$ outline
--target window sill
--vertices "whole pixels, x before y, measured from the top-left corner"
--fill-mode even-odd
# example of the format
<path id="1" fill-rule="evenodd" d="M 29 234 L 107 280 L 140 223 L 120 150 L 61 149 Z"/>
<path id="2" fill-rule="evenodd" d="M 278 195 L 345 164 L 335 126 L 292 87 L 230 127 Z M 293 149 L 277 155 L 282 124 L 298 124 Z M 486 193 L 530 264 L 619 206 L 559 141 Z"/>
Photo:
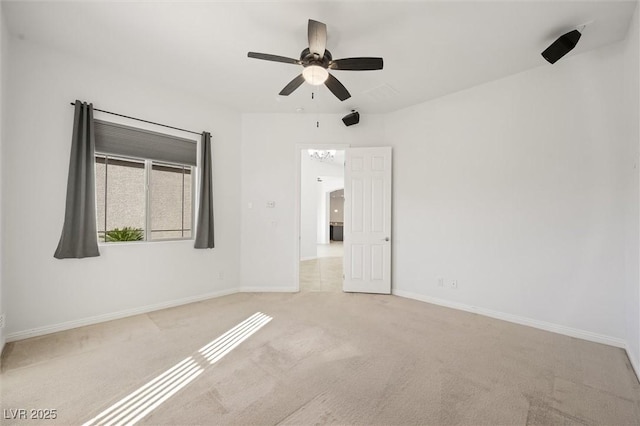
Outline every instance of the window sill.
<path id="1" fill-rule="evenodd" d="M 165 243 L 189 243 L 193 244 L 195 240 L 193 239 L 161 239 L 163 240 L 141 241 L 133 241 L 111 242 L 98 242 L 98 246 L 101 247 L 128 246 L 153 245 Z"/>

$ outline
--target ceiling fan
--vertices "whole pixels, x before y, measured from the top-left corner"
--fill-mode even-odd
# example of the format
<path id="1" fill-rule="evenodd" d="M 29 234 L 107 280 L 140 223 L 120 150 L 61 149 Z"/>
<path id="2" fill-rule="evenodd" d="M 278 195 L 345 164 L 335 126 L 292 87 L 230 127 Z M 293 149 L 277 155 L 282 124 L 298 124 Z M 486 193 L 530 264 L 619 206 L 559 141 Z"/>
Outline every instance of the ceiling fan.
<path id="1" fill-rule="evenodd" d="M 309 47 L 304 49 L 300 55 L 300 59 L 296 59 L 263 53 L 248 52 L 248 57 L 258 59 L 300 65 L 304 67 L 303 71 L 283 88 L 279 94 L 283 96 L 288 96 L 300 86 L 305 81 L 312 85 L 319 85 L 323 84 L 338 98 L 343 101 L 351 96 L 347 89 L 332 75 L 327 70 L 361 71 L 368 70 L 379 70 L 383 68 L 383 59 L 374 57 L 364 57 L 337 59 L 333 60 L 330 51 L 326 49 L 327 29 L 324 23 L 309 19 L 308 24 L 308 39 Z"/>

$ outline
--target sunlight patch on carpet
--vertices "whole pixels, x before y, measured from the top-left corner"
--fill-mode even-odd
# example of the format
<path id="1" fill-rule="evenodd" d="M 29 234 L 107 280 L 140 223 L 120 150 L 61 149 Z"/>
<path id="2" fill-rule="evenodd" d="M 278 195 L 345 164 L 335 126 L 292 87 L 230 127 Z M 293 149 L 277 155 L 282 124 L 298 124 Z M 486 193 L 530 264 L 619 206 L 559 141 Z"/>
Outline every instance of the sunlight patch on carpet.
<path id="1" fill-rule="evenodd" d="M 270 316 L 257 312 L 222 335 L 200 349 L 196 353 L 177 364 L 91 419 L 82 426 L 99 425 L 110 426 L 133 425 L 144 417 L 196 378 L 209 366 L 218 361 L 265 325 L 272 320 Z"/>
<path id="2" fill-rule="evenodd" d="M 212 364 L 220 359 L 266 324 L 271 321 L 272 318 L 264 314 L 258 312 L 212 342 L 200 349 L 199 353 Z"/>

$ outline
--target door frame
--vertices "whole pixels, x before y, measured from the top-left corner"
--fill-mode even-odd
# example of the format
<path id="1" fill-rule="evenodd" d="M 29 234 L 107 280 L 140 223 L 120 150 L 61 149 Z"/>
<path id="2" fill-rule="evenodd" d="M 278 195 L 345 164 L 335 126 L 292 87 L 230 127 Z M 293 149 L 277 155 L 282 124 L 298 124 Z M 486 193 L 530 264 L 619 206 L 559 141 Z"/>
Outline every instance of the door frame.
<path id="1" fill-rule="evenodd" d="M 294 272 L 295 292 L 300 292 L 300 258 L 301 218 L 301 180 L 302 170 L 301 155 L 303 150 L 313 149 L 324 150 L 338 150 L 345 151 L 350 148 L 350 144 L 328 143 L 308 143 L 304 144 L 296 144 L 295 149 L 295 163 L 296 167 L 295 190 L 295 218 L 294 249 L 295 258 L 294 267 Z"/>

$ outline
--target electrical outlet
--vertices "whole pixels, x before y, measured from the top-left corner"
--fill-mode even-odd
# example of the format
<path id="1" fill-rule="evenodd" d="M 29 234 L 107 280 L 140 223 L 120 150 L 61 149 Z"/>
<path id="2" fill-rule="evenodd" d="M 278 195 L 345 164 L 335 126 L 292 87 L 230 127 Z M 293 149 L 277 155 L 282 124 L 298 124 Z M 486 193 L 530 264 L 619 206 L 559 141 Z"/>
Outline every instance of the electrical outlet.
<path id="1" fill-rule="evenodd" d="M 458 288 L 458 284 L 457 280 L 452 280 L 450 285 L 452 289 L 456 289 Z"/>
<path id="2" fill-rule="evenodd" d="M 4 313 L 0 315 L 0 328 L 4 328 L 5 326 L 5 315 Z"/>
<path id="3" fill-rule="evenodd" d="M 440 287 L 444 287 L 444 279 L 442 277 L 438 277 L 440 278 L 437 278 L 437 286 Z"/>
<path id="4" fill-rule="evenodd" d="M 220 271 L 219 274 L 219 278 L 220 280 L 224 280 L 224 272 Z"/>

